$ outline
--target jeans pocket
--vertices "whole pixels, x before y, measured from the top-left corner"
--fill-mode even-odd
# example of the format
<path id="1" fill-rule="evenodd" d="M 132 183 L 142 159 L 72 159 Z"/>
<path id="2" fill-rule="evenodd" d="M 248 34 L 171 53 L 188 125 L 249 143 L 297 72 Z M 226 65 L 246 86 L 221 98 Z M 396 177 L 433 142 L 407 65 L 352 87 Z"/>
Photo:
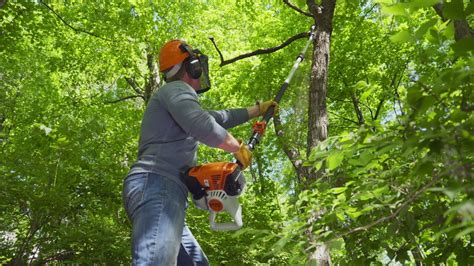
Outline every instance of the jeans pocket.
<path id="1" fill-rule="evenodd" d="M 138 174 L 127 177 L 124 182 L 122 196 L 124 207 L 129 218 L 132 219 L 133 215 L 135 211 L 140 205 L 143 200 L 145 192 L 149 177 L 148 173 Z"/>

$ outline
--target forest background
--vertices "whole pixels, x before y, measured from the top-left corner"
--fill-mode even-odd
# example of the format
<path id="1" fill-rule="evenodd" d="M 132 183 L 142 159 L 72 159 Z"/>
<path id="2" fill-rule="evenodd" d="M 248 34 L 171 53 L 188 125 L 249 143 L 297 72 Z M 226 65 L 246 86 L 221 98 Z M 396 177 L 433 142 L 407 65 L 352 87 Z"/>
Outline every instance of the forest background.
<path id="1" fill-rule="evenodd" d="M 130 260 L 130 225 L 121 204 L 122 181 L 136 156 L 141 118 L 149 96 L 162 84 L 156 65 L 158 50 L 168 39 L 183 38 L 209 55 L 213 89 L 200 98 L 205 109 L 222 109 L 248 105 L 274 97 L 306 40 L 310 26 L 316 24 L 317 35 L 281 103 L 280 114 L 269 127 L 262 143 L 254 153 L 253 165 L 246 172 L 248 184 L 246 192 L 240 199 L 243 206 L 244 228 L 236 232 L 210 232 L 206 213 L 191 205 L 186 220 L 213 265 L 391 264 L 428 264 L 473 265 L 474 208 L 473 147 L 473 80 L 474 74 L 473 1 L 408 0 L 178 1 L 0 1 L 0 263 L 14 265 L 60 263 L 94 264 L 128 264 Z M 202 147 L 199 151 L 199 162 L 231 160 L 231 156 L 219 150 Z M 248 139 L 251 122 L 230 131 L 238 138 Z M 214 39 L 223 57 L 219 55 L 209 36 Z"/>

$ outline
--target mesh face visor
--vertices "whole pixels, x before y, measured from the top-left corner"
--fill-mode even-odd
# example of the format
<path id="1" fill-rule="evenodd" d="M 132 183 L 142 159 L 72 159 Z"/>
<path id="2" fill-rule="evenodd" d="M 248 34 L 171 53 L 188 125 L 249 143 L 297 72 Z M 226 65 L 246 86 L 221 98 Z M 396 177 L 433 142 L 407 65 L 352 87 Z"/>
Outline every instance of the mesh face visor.
<path id="1" fill-rule="evenodd" d="M 199 78 L 200 82 L 200 87 L 201 89 L 197 91 L 198 94 L 203 93 L 209 90 L 211 87 L 209 75 L 208 57 L 200 52 L 199 50 L 194 50 L 193 52 L 198 59 L 201 67 L 202 73 Z"/>

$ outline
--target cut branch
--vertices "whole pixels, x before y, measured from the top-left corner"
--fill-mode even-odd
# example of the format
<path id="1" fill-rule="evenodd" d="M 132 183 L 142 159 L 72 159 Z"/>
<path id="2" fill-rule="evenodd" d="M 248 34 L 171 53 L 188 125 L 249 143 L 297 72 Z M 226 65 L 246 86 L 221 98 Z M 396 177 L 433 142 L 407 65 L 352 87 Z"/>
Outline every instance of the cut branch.
<path id="1" fill-rule="evenodd" d="M 303 32 L 298 34 L 291 37 L 281 44 L 275 47 L 259 49 L 252 52 L 246 53 L 225 61 L 213 38 L 210 38 L 220 56 L 221 60 L 220 67 L 224 66 L 235 62 L 239 60 L 257 55 L 266 54 L 272 53 L 281 49 L 287 46 L 296 40 L 307 37 L 309 36 L 309 32 Z"/>
<path id="2" fill-rule="evenodd" d="M 73 26 L 66 21 L 54 10 L 48 5 L 41 0 L 39 2 L 47 8 L 60 20 L 68 27 L 76 32 L 81 32 L 89 35 L 100 39 L 105 41 L 114 42 L 116 41 L 109 39 L 100 36 L 96 34 L 89 31 L 83 29 L 77 28 Z"/>
<path id="3" fill-rule="evenodd" d="M 312 14 L 301 9 L 291 3 L 287 0 L 283 0 L 283 2 L 291 8 L 300 13 L 304 15 L 309 17 L 313 17 L 313 15 Z"/>
<path id="4" fill-rule="evenodd" d="M 222 67 L 222 62 L 224 62 L 224 60 L 223 56 L 221 52 L 217 46 L 213 37 L 209 37 L 209 38 L 213 44 L 217 51 L 219 55 L 221 61 L 221 65 Z"/>

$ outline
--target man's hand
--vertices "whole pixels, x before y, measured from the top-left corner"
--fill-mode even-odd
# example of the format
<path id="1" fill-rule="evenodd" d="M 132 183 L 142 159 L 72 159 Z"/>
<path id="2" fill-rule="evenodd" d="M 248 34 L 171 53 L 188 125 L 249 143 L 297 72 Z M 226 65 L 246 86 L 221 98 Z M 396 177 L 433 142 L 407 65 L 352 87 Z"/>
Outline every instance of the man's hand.
<path id="1" fill-rule="evenodd" d="M 271 106 L 275 106 L 274 107 L 273 115 L 274 115 L 278 114 L 279 108 L 278 103 L 272 100 L 271 100 L 263 102 L 257 104 L 259 108 L 259 116 L 260 116 L 264 115 Z"/>
<path id="2" fill-rule="evenodd" d="M 239 161 L 242 167 L 242 170 L 246 169 L 249 165 L 250 165 L 251 161 L 252 154 L 247 145 L 240 141 L 240 150 L 234 153 L 234 157 Z"/>

